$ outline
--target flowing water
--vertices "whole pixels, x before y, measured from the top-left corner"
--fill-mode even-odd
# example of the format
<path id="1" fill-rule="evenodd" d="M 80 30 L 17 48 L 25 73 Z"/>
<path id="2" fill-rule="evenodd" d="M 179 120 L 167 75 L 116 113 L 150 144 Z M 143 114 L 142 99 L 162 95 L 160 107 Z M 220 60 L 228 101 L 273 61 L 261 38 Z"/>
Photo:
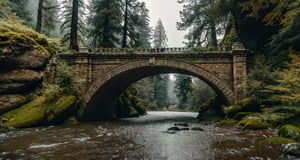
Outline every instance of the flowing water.
<path id="1" fill-rule="evenodd" d="M 148 115 L 137 118 L 131 118 L 110 122 L 103 122 L 83 123 L 72 126 L 53 126 L 41 128 L 34 128 L 18 130 L 4 134 L 0 134 L 0 159 L 60 159 L 65 160 L 70 159 L 74 160 L 78 159 L 83 160 L 89 159 L 104 160 L 116 159 L 117 160 L 182 160 L 212 160 L 216 159 L 233 160 L 245 159 L 254 160 L 272 160 L 278 157 L 280 146 L 259 142 L 265 137 L 275 134 L 273 130 L 251 131 L 242 131 L 234 125 L 225 125 L 221 126 L 211 123 L 200 123 L 195 118 L 197 113 L 167 112 L 149 112 Z M 179 123 L 187 123 L 189 126 L 176 126 L 184 130 L 177 131 L 168 129 Z M 199 130 L 191 130 L 196 128 Z"/>

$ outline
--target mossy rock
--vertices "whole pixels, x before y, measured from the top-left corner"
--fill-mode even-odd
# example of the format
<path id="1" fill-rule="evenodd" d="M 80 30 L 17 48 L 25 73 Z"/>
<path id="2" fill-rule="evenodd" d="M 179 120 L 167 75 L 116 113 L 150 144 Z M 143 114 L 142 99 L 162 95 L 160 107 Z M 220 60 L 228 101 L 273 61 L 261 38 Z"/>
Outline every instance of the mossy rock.
<path id="1" fill-rule="evenodd" d="M 128 107 L 129 109 L 128 117 L 139 117 L 139 114 L 134 107 L 130 106 Z"/>
<path id="2" fill-rule="evenodd" d="M 64 123 L 63 121 L 63 125 L 73 125 L 78 124 L 78 121 L 76 117 L 74 116 L 70 116 Z"/>
<path id="3" fill-rule="evenodd" d="M 231 106 L 226 109 L 228 117 L 231 118 L 232 118 L 239 112 L 241 112 L 242 108 L 242 106 L 238 105 L 234 105 L 232 106 Z"/>
<path id="4" fill-rule="evenodd" d="M 234 116 L 233 120 L 234 119 L 238 121 L 242 120 L 243 118 L 253 113 L 249 112 L 239 112 Z"/>
<path id="5" fill-rule="evenodd" d="M 241 126 L 243 130 L 248 129 L 255 129 L 253 130 L 261 129 L 265 129 L 271 126 L 269 123 L 265 122 L 264 122 L 260 119 L 257 117 L 247 117 L 245 118 L 238 123 L 239 126 Z"/>
<path id="6" fill-rule="evenodd" d="M 68 106 L 74 102 L 75 97 L 73 96 L 63 96 L 60 98 L 53 97 L 49 96 L 48 97 L 44 96 L 40 96 L 28 103 L 16 109 L 6 113 L 1 116 L 0 118 L 2 118 L 8 120 L 4 122 L 4 125 L 8 127 L 14 127 L 18 128 L 25 127 L 29 127 L 42 125 L 46 125 L 57 117 L 61 115 L 60 114 L 64 113 L 66 106 Z M 56 116 L 52 115 L 56 114 Z"/>
<path id="7" fill-rule="evenodd" d="M 258 101 L 254 98 L 245 98 L 245 99 L 238 101 L 235 105 L 228 107 L 226 111 L 227 111 L 227 114 L 229 118 L 233 118 L 238 112 L 261 112 L 260 105 Z"/>
<path id="8" fill-rule="evenodd" d="M 146 109 L 145 105 L 142 100 L 136 97 L 132 100 L 135 101 L 131 104 L 133 104 L 133 106 L 137 112 L 141 115 L 147 114 L 146 113 Z"/>
<path id="9" fill-rule="evenodd" d="M 297 127 L 292 125 L 285 125 L 281 127 L 280 127 L 278 131 L 278 135 L 281 137 L 287 138 L 291 138 L 291 139 L 299 141 L 300 139 L 300 128 Z"/>
<path id="10" fill-rule="evenodd" d="M 265 121 L 271 124 L 273 125 L 271 126 L 278 126 L 284 124 L 284 123 L 286 120 L 287 119 L 288 119 L 294 115 L 291 113 L 270 113 L 266 112 L 262 114 L 261 115 L 260 117 Z"/>
<path id="11" fill-rule="evenodd" d="M 74 108 L 73 108 L 76 101 L 76 97 L 72 95 L 68 95 L 70 96 L 63 96 L 57 100 L 53 106 L 46 111 L 47 121 L 47 122 L 53 124 L 51 123 L 57 124 L 55 123 L 60 123 L 66 120 L 73 112 L 72 112 Z"/>
<path id="12" fill-rule="evenodd" d="M 292 139 L 281 137 L 269 137 L 265 139 L 261 142 L 269 143 L 282 144 L 294 143 L 296 142 Z"/>

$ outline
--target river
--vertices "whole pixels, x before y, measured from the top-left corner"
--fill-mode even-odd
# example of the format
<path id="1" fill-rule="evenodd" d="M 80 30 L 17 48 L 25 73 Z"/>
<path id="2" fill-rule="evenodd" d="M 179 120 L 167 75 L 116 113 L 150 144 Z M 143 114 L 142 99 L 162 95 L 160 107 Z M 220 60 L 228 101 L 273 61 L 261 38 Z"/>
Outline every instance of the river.
<path id="1" fill-rule="evenodd" d="M 262 143 L 261 140 L 265 137 L 272 135 L 276 133 L 270 129 L 258 131 L 241 131 L 236 125 L 219 125 L 212 123 L 200 122 L 196 119 L 197 113 L 177 112 L 149 112 L 148 115 L 137 118 L 129 118 L 108 122 L 81 123 L 73 126 L 55 126 L 34 128 L 22 129 L 3 134 L 0 134 L 0 159 L 50 159 L 65 160 L 69 159 L 76 160 L 85 160 L 93 159 L 106 160 L 168 160 L 242 160 L 246 159 L 253 160 L 272 160 L 278 157 L 280 145 Z M 179 131 L 167 130 L 179 123 L 189 126 L 176 126 L 184 129 Z M 196 128 L 199 130 L 191 130 Z"/>

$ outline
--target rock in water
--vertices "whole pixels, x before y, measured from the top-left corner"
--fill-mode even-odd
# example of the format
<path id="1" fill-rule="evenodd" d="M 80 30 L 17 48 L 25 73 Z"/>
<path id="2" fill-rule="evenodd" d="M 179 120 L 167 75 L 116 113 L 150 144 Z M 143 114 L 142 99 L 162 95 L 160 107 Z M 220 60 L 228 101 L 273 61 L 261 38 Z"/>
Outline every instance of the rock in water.
<path id="1" fill-rule="evenodd" d="M 177 127 L 171 127 L 167 129 L 169 130 L 167 131 L 180 131 L 181 129 Z"/>
<path id="2" fill-rule="evenodd" d="M 175 126 L 181 126 L 188 127 L 189 126 L 188 123 L 175 123 Z"/>
<path id="3" fill-rule="evenodd" d="M 286 144 L 281 147 L 281 151 L 280 155 L 279 160 L 296 160 L 300 159 L 300 143 L 289 143 L 291 144 Z"/>

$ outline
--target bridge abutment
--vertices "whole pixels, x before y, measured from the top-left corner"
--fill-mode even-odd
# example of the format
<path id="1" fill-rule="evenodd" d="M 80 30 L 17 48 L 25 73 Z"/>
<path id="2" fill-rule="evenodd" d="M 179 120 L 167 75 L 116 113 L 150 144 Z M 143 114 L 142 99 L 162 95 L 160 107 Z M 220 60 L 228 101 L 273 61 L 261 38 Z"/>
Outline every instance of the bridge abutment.
<path id="1" fill-rule="evenodd" d="M 239 43 L 235 43 L 232 47 L 233 63 L 233 91 L 235 95 L 235 101 L 239 100 L 243 98 L 244 98 L 247 82 L 247 54 L 248 52 L 243 45 Z"/>

